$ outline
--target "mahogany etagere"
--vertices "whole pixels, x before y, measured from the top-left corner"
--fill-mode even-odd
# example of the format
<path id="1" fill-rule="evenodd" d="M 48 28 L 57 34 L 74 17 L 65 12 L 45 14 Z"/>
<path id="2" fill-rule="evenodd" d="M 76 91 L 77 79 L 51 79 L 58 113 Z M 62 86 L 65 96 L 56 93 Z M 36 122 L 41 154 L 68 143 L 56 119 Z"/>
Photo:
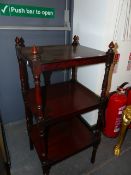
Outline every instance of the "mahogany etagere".
<path id="1" fill-rule="evenodd" d="M 97 149 L 100 142 L 102 129 L 104 121 L 104 110 L 109 73 L 114 55 L 113 48 L 114 46 L 112 42 L 109 46 L 109 49 L 107 53 L 79 45 L 76 41 L 74 36 L 74 41 L 72 45 L 37 46 L 29 47 L 25 47 L 23 39 L 16 37 L 16 51 L 19 64 L 21 86 L 25 107 L 27 126 L 31 149 L 35 147 L 42 165 L 44 175 L 48 175 L 51 166 L 54 164 L 91 146 L 93 147 L 91 162 L 94 163 Z M 77 67 L 98 64 L 100 63 L 105 63 L 105 72 L 102 87 L 102 91 L 100 96 L 97 95 L 89 89 L 77 81 Z M 68 81 L 54 84 L 51 83 L 51 76 L 53 71 L 59 70 L 63 70 L 66 69 L 71 69 L 71 77 Z M 80 115 L 91 110 L 99 109 L 97 123 L 94 130 L 88 127 L 87 123 Z M 34 81 L 34 87 L 29 87 L 29 78 L 27 68 L 28 65 L 30 67 Z M 44 76 L 44 83 L 42 82 L 41 77 Z"/>

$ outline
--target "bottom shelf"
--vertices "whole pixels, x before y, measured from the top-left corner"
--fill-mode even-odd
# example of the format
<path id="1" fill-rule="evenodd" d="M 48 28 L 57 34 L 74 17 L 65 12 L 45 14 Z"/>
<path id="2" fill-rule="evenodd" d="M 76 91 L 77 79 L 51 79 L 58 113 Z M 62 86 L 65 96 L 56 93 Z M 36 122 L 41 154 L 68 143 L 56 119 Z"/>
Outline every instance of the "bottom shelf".
<path id="1" fill-rule="evenodd" d="M 48 162 L 49 164 L 53 164 L 70 156 L 88 147 L 94 145 L 92 144 L 98 141 L 98 138 L 94 137 L 93 133 L 88 129 L 85 123 L 83 123 L 79 117 L 75 117 L 70 120 L 67 120 L 55 125 L 49 129 L 48 144 Z M 40 138 L 38 130 L 39 129 L 35 126 L 32 130 L 31 135 L 32 140 L 36 150 L 40 159 L 41 161 L 42 159 L 42 152 L 45 152 L 44 147 L 44 140 Z"/>

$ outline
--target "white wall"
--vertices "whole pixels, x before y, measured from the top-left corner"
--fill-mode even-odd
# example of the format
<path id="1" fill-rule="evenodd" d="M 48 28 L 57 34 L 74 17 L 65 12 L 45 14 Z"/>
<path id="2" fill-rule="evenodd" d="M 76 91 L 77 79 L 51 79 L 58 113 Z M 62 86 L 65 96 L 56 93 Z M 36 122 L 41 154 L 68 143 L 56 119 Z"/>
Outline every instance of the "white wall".
<path id="1" fill-rule="evenodd" d="M 83 45 L 101 50 L 106 51 L 107 51 L 109 43 L 113 40 L 113 34 L 115 26 L 117 11 L 119 0 L 98 0 L 100 1 L 92 0 L 74 0 L 74 8 L 73 29 L 73 35 L 78 35 L 80 39 L 80 44 Z M 87 86 L 93 90 L 98 94 L 100 94 L 101 90 L 101 85 L 103 78 L 104 68 L 105 68 L 104 64 L 100 64 L 98 65 L 81 68 L 78 69 L 78 80 L 86 86 Z M 115 90 L 117 87 L 119 85 L 125 81 L 127 81 L 131 82 L 131 71 L 127 72 L 126 70 L 128 55 L 131 50 L 131 42 L 123 42 L 119 39 L 118 43 L 121 56 L 121 61 L 120 59 L 118 70 L 116 74 L 113 74 L 113 78 L 112 83 L 111 90 Z M 96 115 L 97 116 L 96 112 L 93 112 L 89 114 L 85 114 L 84 117 L 88 120 L 90 124 L 95 124 L 95 123 L 97 119 Z"/>

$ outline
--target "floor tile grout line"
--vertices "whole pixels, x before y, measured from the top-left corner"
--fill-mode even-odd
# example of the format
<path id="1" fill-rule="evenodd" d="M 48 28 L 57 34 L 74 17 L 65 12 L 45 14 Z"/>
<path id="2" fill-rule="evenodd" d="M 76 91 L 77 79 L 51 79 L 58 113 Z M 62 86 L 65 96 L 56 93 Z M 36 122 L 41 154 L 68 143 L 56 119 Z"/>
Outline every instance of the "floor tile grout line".
<path id="1" fill-rule="evenodd" d="M 88 174 L 85 173 L 84 175 L 91 175 L 98 170 L 102 168 L 109 163 L 116 159 L 116 156 L 115 156 L 111 158 L 100 165 L 92 170 L 88 172 L 86 173 Z M 118 158 L 125 154 L 127 152 L 131 150 L 131 146 L 130 145 L 127 149 L 123 150 Z"/>

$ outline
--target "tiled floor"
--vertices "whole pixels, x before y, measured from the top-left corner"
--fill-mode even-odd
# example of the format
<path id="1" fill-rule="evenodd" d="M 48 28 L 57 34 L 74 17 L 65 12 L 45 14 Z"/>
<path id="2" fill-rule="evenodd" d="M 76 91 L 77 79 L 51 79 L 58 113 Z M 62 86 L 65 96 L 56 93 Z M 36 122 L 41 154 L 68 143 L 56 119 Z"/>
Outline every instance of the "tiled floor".
<path id="1" fill-rule="evenodd" d="M 102 141 L 100 145 L 96 156 L 96 160 L 95 164 L 91 165 L 90 160 L 92 148 L 90 148 L 72 157 L 67 159 L 62 162 L 57 164 L 51 168 L 50 175 L 130 175 L 131 173 L 131 130 L 128 130 L 128 131 L 124 144 L 123 144 L 121 156 L 117 159 L 113 154 L 113 148 L 115 144 L 117 141 L 117 139 L 112 139 L 102 136 Z M 12 165 L 11 171 L 12 175 L 42 175 L 42 171 L 41 166 L 39 160 L 35 151 L 30 151 L 28 143 L 28 140 L 27 133 L 24 121 L 20 122 L 6 125 L 6 130 L 7 140 L 11 157 Z"/>

